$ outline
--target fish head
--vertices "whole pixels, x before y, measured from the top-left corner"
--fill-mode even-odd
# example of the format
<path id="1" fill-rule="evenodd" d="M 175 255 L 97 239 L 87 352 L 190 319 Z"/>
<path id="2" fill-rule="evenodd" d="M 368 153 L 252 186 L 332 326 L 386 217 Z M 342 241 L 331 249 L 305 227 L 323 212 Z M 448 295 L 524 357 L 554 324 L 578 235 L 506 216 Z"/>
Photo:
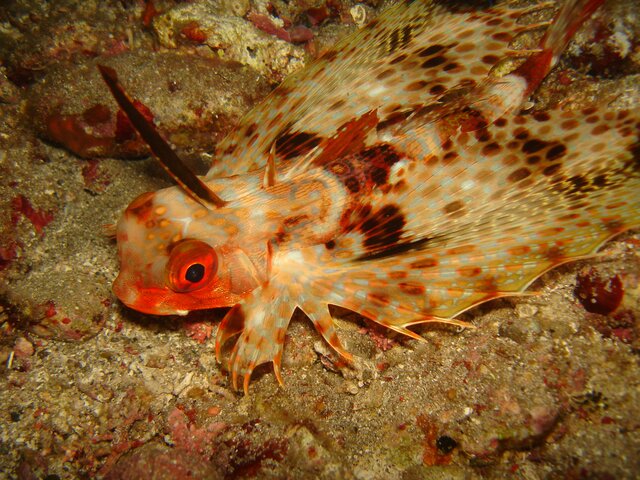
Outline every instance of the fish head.
<path id="1" fill-rule="evenodd" d="M 120 271 L 113 285 L 113 292 L 127 306 L 141 312 L 159 315 L 183 315 L 192 310 L 231 306 L 235 304 L 259 284 L 259 276 L 245 251 L 232 246 L 238 229 L 234 222 L 235 216 L 224 209 L 210 210 L 197 202 L 178 187 L 171 187 L 155 192 L 145 193 L 136 198 L 123 213 L 117 225 L 116 232 Z"/>

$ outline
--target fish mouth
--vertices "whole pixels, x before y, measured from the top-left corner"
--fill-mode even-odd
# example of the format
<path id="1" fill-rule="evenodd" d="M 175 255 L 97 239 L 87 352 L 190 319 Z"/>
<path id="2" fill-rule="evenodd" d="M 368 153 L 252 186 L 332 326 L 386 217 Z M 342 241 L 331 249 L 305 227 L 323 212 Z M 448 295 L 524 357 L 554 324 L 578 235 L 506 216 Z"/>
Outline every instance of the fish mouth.
<path id="1" fill-rule="evenodd" d="M 156 315 L 165 315 L 182 314 L 181 312 L 177 312 L 173 309 L 170 309 L 163 305 L 163 301 L 166 294 L 162 289 L 141 288 L 132 281 L 129 275 L 124 274 L 121 272 L 113 283 L 112 288 L 113 293 L 123 304 L 132 309 L 142 313 Z"/>

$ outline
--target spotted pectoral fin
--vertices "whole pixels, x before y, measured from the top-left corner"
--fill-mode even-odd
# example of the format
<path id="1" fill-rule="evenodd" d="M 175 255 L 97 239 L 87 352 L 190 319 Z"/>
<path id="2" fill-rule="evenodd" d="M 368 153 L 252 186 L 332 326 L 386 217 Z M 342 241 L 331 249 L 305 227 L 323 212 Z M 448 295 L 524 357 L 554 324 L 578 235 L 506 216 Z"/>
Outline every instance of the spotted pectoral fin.
<path id="1" fill-rule="evenodd" d="M 305 314 L 312 322 L 317 331 L 334 350 L 348 362 L 353 362 L 353 355 L 347 351 L 342 344 L 337 334 L 333 319 L 330 314 L 327 304 L 315 301 L 307 301 L 302 305 L 302 309 Z"/>
<path id="2" fill-rule="evenodd" d="M 280 288 L 276 285 L 268 284 L 255 290 L 241 303 L 232 308 L 225 317 L 219 327 L 216 339 L 216 355 L 219 362 L 221 358 L 222 348 L 225 342 L 234 335 L 239 335 L 229 357 L 228 364 L 234 389 L 238 390 L 238 379 L 242 379 L 243 391 L 247 394 L 252 372 L 256 367 L 264 363 L 273 362 L 274 371 L 279 383 L 283 383 L 280 372 L 285 334 L 295 306 L 286 292 L 286 288 Z"/>
<path id="3" fill-rule="evenodd" d="M 508 115 L 475 133 L 463 133 L 447 142 L 441 153 L 417 155 L 411 169 L 411 178 L 404 179 L 408 188 L 397 188 L 394 184 L 374 202 L 363 203 L 343 225 L 343 233 L 332 242 L 332 248 L 318 253 L 328 273 L 312 288 L 326 291 L 326 301 L 351 309 L 392 328 L 454 317 L 469 308 L 495 298 L 521 294 L 536 278 L 557 265 L 594 255 L 602 243 L 617 234 L 640 225 L 640 116 L 630 111 L 611 112 L 601 107 L 575 111 L 556 110 L 525 115 Z"/>

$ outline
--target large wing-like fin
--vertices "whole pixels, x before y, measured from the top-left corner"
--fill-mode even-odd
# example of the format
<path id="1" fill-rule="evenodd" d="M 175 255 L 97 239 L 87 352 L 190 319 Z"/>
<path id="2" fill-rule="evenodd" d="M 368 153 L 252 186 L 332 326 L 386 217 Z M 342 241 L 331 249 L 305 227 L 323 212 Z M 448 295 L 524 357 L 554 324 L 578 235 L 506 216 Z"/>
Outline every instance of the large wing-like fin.
<path id="1" fill-rule="evenodd" d="M 278 162 L 284 162 L 306 154 L 335 134 L 339 127 L 369 111 L 377 111 L 380 122 L 389 122 L 435 106 L 439 108 L 482 85 L 484 90 L 493 91 L 485 84 L 495 66 L 519 53 L 510 48 L 511 41 L 522 33 L 545 25 L 521 25 L 518 18 L 532 10 L 497 7 L 482 11 L 452 12 L 432 1 L 400 2 L 364 28 L 340 42 L 307 68 L 287 78 L 267 99 L 248 114 L 237 129 L 219 144 L 208 178 L 238 174 L 264 167 L 274 144 Z M 566 18 L 584 8 L 584 3 L 599 4 L 603 0 L 570 0 L 571 7 L 560 13 Z M 525 91 L 521 87 L 519 92 L 501 99 L 501 110 L 518 106 Z M 548 64 L 540 68 L 543 77 L 548 70 Z M 529 87 L 533 89 L 542 78 L 538 78 Z M 548 3 L 534 8 L 549 7 Z M 532 52 L 522 51 L 524 57 Z M 479 92 L 474 92 L 477 102 Z"/>
<path id="2" fill-rule="evenodd" d="M 468 308 L 496 297 L 520 294 L 540 275 L 559 264 L 593 255 L 606 240 L 628 229 L 640 226 L 640 116 L 635 112 L 591 108 L 580 111 L 553 111 L 507 116 L 475 134 L 461 133 L 437 155 L 419 156 L 403 167 L 411 179 L 410 188 L 395 188 L 406 179 L 396 178 L 387 193 L 376 196 L 370 207 L 361 209 L 361 218 L 351 221 L 342 236 L 333 241 L 331 250 L 318 248 L 308 256 L 317 255 L 316 264 L 320 266 L 311 288 L 326 295 L 327 302 L 349 308 L 392 328 L 441 319 L 450 319 Z"/>

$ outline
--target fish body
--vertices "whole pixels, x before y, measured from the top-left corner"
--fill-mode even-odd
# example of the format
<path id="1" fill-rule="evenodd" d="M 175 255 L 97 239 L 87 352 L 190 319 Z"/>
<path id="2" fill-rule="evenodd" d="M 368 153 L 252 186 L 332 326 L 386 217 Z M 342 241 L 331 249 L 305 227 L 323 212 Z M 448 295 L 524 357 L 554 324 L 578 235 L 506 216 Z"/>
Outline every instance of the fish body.
<path id="1" fill-rule="evenodd" d="M 640 223 L 640 116 L 632 111 L 613 112 L 599 106 L 580 111 L 553 110 L 523 113 L 518 110 L 554 65 L 575 32 L 601 4 L 603 0 L 570 0 L 562 6 L 551 25 L 522 26 L 517 20 L 530 10 L 498 7 L 478 12 L 451 12 L 431 2 L 401 2 L 278 87 L 263 104 L 257 106 L 217 148 L 215 162 L 205 177 L 186 180 L 181 173 L 171 173 L 180 185 L 140 196 L 126 209 L 116 228 L 121 269 L 113 291 L 127 306 L 151 314 L 184 314 L 197 309 L 232 307 L 217 330 L 216 349 L 219 359 L 224 342 L 239 334 L 229 360 L 234 388 L 241 378 L 246 392 L 254 367 L 272 360 L 278 381 L 286 329 L 296 307 L 304 312 L 327 342 L 346 359 L 352 358 L 340 342 L 327 306 L 336 305 L 350 309 L 386 327 L 421 340 L 408 326 L 432 321 L 467 326 L 455 317 L 469 308 L 495 298 L 520 294 L 542 273 L 565 262 L 593 255 L 604 241 Z M 515 54 L 509 46 L 517 36 L 534 28 L 547 28 L 537 49 L 517 53 L 523 60 L 506 69 Z M 117 98 L 122 87 L 102 72 Z M 149 141 L 158 158 L 164 149 Z M 143 136 L 146 126 L 131 120 Z"/>

